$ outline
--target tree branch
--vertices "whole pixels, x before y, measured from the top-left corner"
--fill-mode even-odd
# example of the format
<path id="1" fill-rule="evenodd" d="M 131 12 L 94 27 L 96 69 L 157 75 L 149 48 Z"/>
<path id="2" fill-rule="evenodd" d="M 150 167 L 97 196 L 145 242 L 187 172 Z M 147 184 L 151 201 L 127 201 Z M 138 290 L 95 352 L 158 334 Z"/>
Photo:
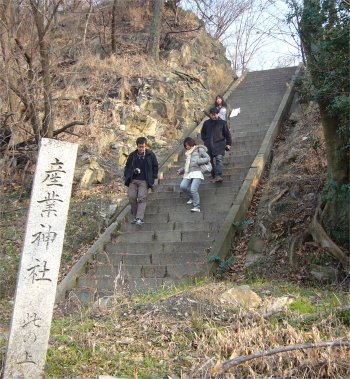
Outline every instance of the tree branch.
<path id="1" fill-rule="evenodd" d="M 195 77 L 177 70 L 173 70 L 172 72 L 177 75 L 182 79 L 186 81 L 187 85 L 189 83 L 196 82 L 200 84 L 205 90 L 206 88 L 201 81 L 201 80 Z"/>
<path id="2" fill-rule="evenodd" d="M 329 251 L 335 258 L 341 262 L 345 270 L 350 271 L 350 257 L 345 254 L 331 239 L 318 221 L 318 217 L 320 209 L 320 204 L 316 210 L 315 214 L 312 221 L 307 230 L 307 232 L 313 237 L 314 241 L 318 243 L 323 247 L 329 250 Z"/>
<path id="3" fill-rule="evenodd" d="M 268 212 L 271 216 L 271 209 L 272 205 L 276 202 L 287 192 L 288 192 L 288 188 L 283 189 L 277 196 L 276 196 L 269 202 L 268 207 Z"/>
<path id="4" fill-rule="evenodd" d="M 211 368 L 211 375 L 222 374 L 230 368 L 241 364 L 254 359 L 274 355 L 279 353 L 297 350 L 311 349 L 315 348 L 332 347 L 350 347 L 350 341 L 345 341 L 343 342 L 340 341 L 336 342 L 325 342 L 310 344 L 304 344 L 292 345 L 280 347 L 267 351 L 261 351 L 248 355 L 235 358 L 222 363 L 217 364 Z"/>
<path id="5" fill-rule="evenodd" d="M 55 136 L 63 132 L 67 129 L 73 126 L 78 125 L 85 125 L 85 122 L 81 121 L 72 121 L 72 122 L 66 125 L 61 128 L 54 131 L 53 134 Z"/>

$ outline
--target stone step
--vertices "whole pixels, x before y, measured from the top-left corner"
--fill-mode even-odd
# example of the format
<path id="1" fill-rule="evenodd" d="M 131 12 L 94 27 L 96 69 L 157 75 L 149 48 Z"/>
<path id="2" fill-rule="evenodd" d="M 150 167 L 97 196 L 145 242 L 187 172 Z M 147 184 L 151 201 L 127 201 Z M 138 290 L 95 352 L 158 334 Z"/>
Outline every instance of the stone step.
<path id="1" fill-rule="evenodd" d="M 117 232 L 117 234 L 112 237 L 112 241 L 122 242 L 126 243 L 141 242 L 149 242 L 153 241 L 162 242 L 178 242 L 207 241 L 213 241 L 217 231 L 202 231 L 173 231 L 169 230 L 159 231 L 143 231 L 142 226 L 138 226 L 139 229 L 135 231 Z"/>
<path id="2" fill-rule="evenodd" d="M 235 183 L 239 182 L 244 179 L 250 167 L 253 160 L 245 163 L 246 167 L 240 167 L 241 174 L 237 178 L 236 172 L 231 169 L 237 169 L 235 161 L 230 165 L 232 166 L 226 175 L 226 169 L 223 170 L 223 176 L 224 182 L 220 183 L 215 183 L 214 187 L 220 185 L 220 186 L 224 187 L 224 184 L 228 182 L 231 184 L 227 186 L 231 186 Z M 172 176 L 168 176 L 160 181 L 160 185 L 168 185 L 179 186 L 182 179 L 179 177 Z M 204 185 L 208 185 L 208 189 L 209 188 L 213 187 L 212 183 L 209 181 L 212 179 L 210 174 L 204 174 L 204 183 L 202 183 L 200 187 L 201 189 Z M 234 174 L 231 174 L 232 171 Z"/>
<path id="3" fill-rule="evenodd" d="M 275 69 L 250 73 L 227 100 L 231 109 L 241 107 L 241 113 L 230 120 L 233 142 L 231 151 L 225 154 L 223 171 L 224 183 L 210 183 L 211 175 L 207 175 L 199 190 L 201 201 L 201 213 L 190 212 L 191 206 L 186 204 L 187 195 L 181 192 L 179 186 L 183 176 L 176 176 L 176 170 L 184 165 L 185 159 L 184 150 L 180 152 L 163 172 L 163 178 L 149 196 L 145 217 L 145 225 L 139 226 L 130 224 L 131 214 L 126 217 L 126 222 L 121 224 L 120 229 L 104 247 L 104 252 L 97 254 L 95 262 L 90 266 L 89 273 L 79 278 L 77 291 L 79 298 L 96 300 L 96 296 L 111 294 L 124 289 L 133 293 L 138 292 L 145 293 L 178 284 L 206 274 L 208 266 L 207 257 L 214 240 L 217 236 L 238 191 L 247 174 L 278 108 L 286 88 L 286 84 L 295 72 L 295 68 Z M 202 144 L 199 133 L 195 137 L 198 144 Z"/>
<path id="4" fill-rule="evenodd" d="M 186 208 L 180 208 L 184 210 L 188 208 L 189 210 L 193 208 L 193 206 L 186 204 L 190 196 L 184 195 L 186 196 L 176 197 L 171 196 L 167 198 L 163 198 L 155 199 L 147 204 L 146 213 L 156 213 L 173 212 L 173 208 L 176 207 L 176 208 L 184 206 Z M 200 202 L 200 206 L 203 211 L 209 207 L 215 208 L 219 202 L 227 203 L 232 202 L 234 198 L 238 193 L 238 189 L 234 190 L 231 188 L 226 188 L 230 192 L 223 192 L 216 194 L 215 193 L 202 195 L 201 191 L 199 191 Z M 167 208 L 166 211 L 162 208 Z M 171 208 L 170 211 L 168 208 Z M 219 204 L 218 210 L 220 206 Z"/>
<path id="5" fill-rule="evenodd" d="M 229 180 L 226 179 L 223 183 L 210 183 L 211 176 L 205 174 L 205 179 L 204 183 L 202 183 L 200 187 L 200 191 L 208 190 L 210 189 L 214 189 L 220 186 L 220 188 L 230 188 L 234 189 L 240 187 L 246 175 L 246 171 L 240 175 L 229 175 Z M 158 186 L 156 191 L 163 192 L 171 192 L 169 193 L 177 192 L 181 192 L 179 185 L 180 185 L 180 181 L 173 179 L 166 179 L 168 180 L 167 184 L 162 184 Z M 230 173 L 229 169 L 227 173 Z"/>
<path id="6" fill-rule="evenodd" d="M 201 253 L 206 251 L 211 244 L 205 241 L 195 242 L 190 241 L 184 242 L 165 242 L 153 241 L 151 242 L 136 242 L 132 243 L 110 242 L 105 245 L 105 252 L 108 254 L 145 254 L 149 253 L 170 254 L 175 254 L 184 252 Z"/>
<path id="7" fill-rule="evenodd" d="M 171 209 L 169 213 L 169 209 L 162 212 L 146 209 L 145 216 L 145 221 L 150 223 L 155 222 L 195 222 L 212 221 L 220 223 L 224 220 L 227 212 L 227 208 L 223 207 L 217 208 L 215 205 L 213 206 L 201 204 L 201 213 L 191 212 L 188 206 L 182 207 L 177 207 L 180 209 Z M 126 222 L 131 222 L 131 216 L 129 215 Z"/>
<path id="8" fill-rule="evenodd" d="M 165 203 L 161 203 L 163 200 L 147 205 L 145 215 L 152 214 L 168 213 L 171 216 L 177 213 L 185 214 L 196 213 L 198 217 L 201 213 L 190 212 L 190 208 L 186 203 L 185 199 L 178 201 L 175 199 L 172 201 L 165 201 Z M 202 212 L 214 211 L 223 211 L 228 209 L 231 205 L 234 199 L 234 194 L 230 195 L 226 195 L 219 198 L 215 197 L 201 201 L 200 207 Z M 169 221 L 176 221 L 172 217 L 169 217 Z M 198 219 L 202 219 L 199 216 Z"/>
<path id="9" fill-rule="evenodd" d="M 108 269 L 114 273 L 119 270 L 120 265 L 143 265 L 156 264 L 154 265 L 181 264 L 195 262 L 206 263 L 207 259 L 207 254 L 204 252 L 177 252 L 174 254 L 156 252 L 140 254 L 117 254 L 119 253 L 112 254 L 108 254 L 103 252 L 96 255 L 96 273 L 100 275 L 106 273 Z"/>
<path id="10" fill-rule="evenodd" d="M 247 166 L 247 162 L 239 162 L 236 157 L 228 156 L 223 166 L 223 172 L 228 169 L 231 169 L 232 179 L 241 178 L 243 173 Z M 171 179 L 176 179 L 181 182 L 183 175 L 177 175 L 178 165 L 170 168 L 163 172 L 163 177 L 159 180 L 159 184 L 167 184 L 166 180 Z M 257 154 L 253 154 L 250 158 L 246 159 L 254 159 Z M 204 178 L 211 175 L 209 173 L 205 173 Z"/>
<path id="11" fill-rule="evenodd" d="M 238 179 L 234 182 L 227 182 L 219 183 L 213 183 L 209 182 L 212 176 L 206 175 L 205 180 L 200 186 L 199 191 L 202 196 L 213 194 L 219 194 L 228 191 L 234 191 L 240 188 L 241 183 L 245 177 L 243 174 L 241 180 Z M 176 197 L 188 197 L 181 190 L 178 181 L 176 184 L 162 185 L 157 186 L 154 191 L 149 193 L 148 198 L 150 202 L 156 199 L 166 198 L 175 196 Z M 230 173 L 230 169 L 227 169 L 226 172 Z"/>
<path id="12" fill-rule="evenodd" d="M 221 195 L 230 193 L 238 189 L 239 185 L 231 182 L 231 186 L 221 186 L 218 184 L 223 184 L 225 183 L 212 183 L 209 181 L 211 178 L 210 174 L 207 175 L 205 175 L 205 179 L 203 183 L 199 186 L 199 193 L 204 197 L 209 197 L 213 195 Z M 159 199 L 179 197 L 180 198 L 187 198 L 187 196 L 183 193 L 178 185 L 172 185 L 169 187 L 174 189 L 171 191 L 167 187 L 163 188 L 163 186 L 158 186 L 155 191 L 149 193 L 148 198 L 151 201 Z M 226 172 L 231 172 L 228 168 Z"/>
<path id="13" fill-rule="evenodd" d="M 147 220 L 141 227 L 143 231 L 179 231 L 183 230 L 190 231 L 199 231 L 203 230 L 212 231 L 218 231 L 219 227 L 217 223 L 213 221 L 205 221 L 199 222 L 196 219 L 195 222 L 178 222 L 180 221 L 174 222 L 147 222 Z M 129 223 L 124 223 L 121 227 L 121 232 L 128 231 L 138 231 L 140 228 L 140 226 Z"/>
<path id="14" fill-rule="evenodd" d="M 233 141 L 232 146 L 240 146 L 240 145 L 245 148 L 246 148 L 247 145 L 254 147 L 258 147 L 259 143 L 262 141 L 266 134 L 267 129 L 262 132 L 256 133 L 252 132 L 250 135 L 246 136 L 242 135 L 249 133 L 249 131 L 245 131 L 243 132 L 237 131 L 233 137 Z"/>
<path id="15" fill-rule="evenodd" d="M 151 283 L 155 280 L 158 285 L 162 285 L 164 280 L 175 279 L 182 279 L 188 277 L 192 277 L 200 276 L 207 272 L 208 264 L 201 262 L 193 262 L 190 264 L 185 265 L 182 263 L 178 264 L 156 265 L 122 265 L 119 272 L 109 272 L 105 274 L 85 275 L 80 276 L 77 281 L 77 288 L 94 288 L 97 290 L 107 290 L 112 291 L 118 287 L 118 282 L 122 282 L 119 285 L 125 281 L 128 284 L 134 281 L 135 279 L 144 281 L 146 283 Z M 108 270 L 107 265 L 104 270 Z"/>
<path id="16" fill-rule="evenodd" d="M 218 196 L 235 195 L 240 187 L 238 186 L 232 186 L 228 187 L 226 186 L 222 187 L 219 183 L 209 189 L 205 187 L 200 186 L 199 191 L 200 196 L 201 200 L 205 201 L 213 198 Z M 180 188 L 178 191 L 170 192 L 171 191 L 155 192 L 149 194 L 148 199 L 149 200 L 148 204 L 153 204 L 153 202 L 159 205 L 163 205 L 168 200 L 178 200 L 179 203 L 182 204 L 184 200 L 187 201 L 188 197 L 187 193 L 181 192 Z M 215 184 L 214 182 L 210 184 Z"/>
<path id="17" fill-rule="evenodd" d="M 192 264 L 199 266 L 202 268 L 207 265 L 207 257 L 192 253 L 191 254 L 181 254 L 177 257 L 169 254 L 162 254 L 165 256 L 155 255 L 157 262 L 146 261 L 146 256 L 144 262 L 140 259 L 144 255 L 136 255 L 133 257 L 124 257 L 130 263 L 123 263 L 121 262 L 115 266 L 108 264 L 99 263 L 96 269 L 95 277 L 106 278 L 106 277 L 113 278 L 110 283 L 113 287 L 104 287 L 108 289 L 113 289 L 114 287 L 114 278 L 119 277 L 127 280 L 130 278 L 142 278 L 146 279 L 151 278 L 160 278 L 171 277 L 178 278 L 180 274 L 176 274 L 176 270 L 179 273 L 184 272 L 184 265 L 192 266 Z M 117 261 L 119 257 L 115 256 L 114 257 Z M 186 259 L 186 262 L 180 259 Z M 189 271 L 187 268 L 186 273 Z"/>

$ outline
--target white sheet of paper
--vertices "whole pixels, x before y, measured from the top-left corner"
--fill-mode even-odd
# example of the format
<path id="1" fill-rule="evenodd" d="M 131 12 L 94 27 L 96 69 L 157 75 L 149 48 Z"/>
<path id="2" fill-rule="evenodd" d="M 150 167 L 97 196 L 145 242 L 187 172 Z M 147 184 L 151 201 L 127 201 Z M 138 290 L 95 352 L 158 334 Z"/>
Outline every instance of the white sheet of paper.
<path id="1" fill-rule="evenodd" d="M 239 113 L 240 115 L 240 108 L 235 108 L 237 109 L 233 109 L 231 112 L 230 117 L 234 117 L 238 115 Z"/>

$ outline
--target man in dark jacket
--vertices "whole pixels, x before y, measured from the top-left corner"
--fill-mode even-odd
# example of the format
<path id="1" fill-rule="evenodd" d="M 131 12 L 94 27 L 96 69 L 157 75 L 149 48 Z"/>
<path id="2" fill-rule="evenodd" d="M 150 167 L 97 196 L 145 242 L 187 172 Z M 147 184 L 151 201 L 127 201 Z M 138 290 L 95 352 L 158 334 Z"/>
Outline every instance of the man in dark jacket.
<path id="1" fill-rule="evenodd" d="M 128 196 L 131 207 L 131 212 L 133 217 L 132 224 L 141 225 L 144 223 L 144 215 L 147 201 L 148 189 L 153 187 L 155 180 L 158 176 L 158 162 L 154 153 L 149 149 L 147 149 L 147 139 L 144 137 L 139 137 L 136 141 L 137 149 L 128 156 L 124 171 L 124 177 L 125 185 L 128 186 Z"/>
<path id="2" fill-rule="evenodd" d="M 222 175 L 223 163 L 223 159 L 225 152 L 231 149 L 232 139 L 231 134 L 228 128 L 226 121 L 222 120 L 218 118 L 218 109 L 214 107 L 210 109 L 210 119 L 206 120 L 203 124 L 201 131 L 201 137 L 204 143 L 208 150 L 208 153 L 211 158 L 212 168 L 213 166 L 212 172 L 213 182 L 219 183 L 223 181 Z"/>

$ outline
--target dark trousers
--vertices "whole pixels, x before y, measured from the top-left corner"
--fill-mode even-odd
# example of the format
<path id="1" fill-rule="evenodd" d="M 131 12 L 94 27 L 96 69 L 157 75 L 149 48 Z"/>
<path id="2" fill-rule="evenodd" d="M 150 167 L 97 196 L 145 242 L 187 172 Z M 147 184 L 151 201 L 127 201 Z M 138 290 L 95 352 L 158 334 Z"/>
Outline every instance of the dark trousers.
<path id="1" fill-rule="evenodd" d="M 128 188 L 128 196 L 131 207 L 131 213 L 134 218 L 144 219 L 144 215 L 147 203 L 148 187 L 146 180 L 132 180 Z"/>

